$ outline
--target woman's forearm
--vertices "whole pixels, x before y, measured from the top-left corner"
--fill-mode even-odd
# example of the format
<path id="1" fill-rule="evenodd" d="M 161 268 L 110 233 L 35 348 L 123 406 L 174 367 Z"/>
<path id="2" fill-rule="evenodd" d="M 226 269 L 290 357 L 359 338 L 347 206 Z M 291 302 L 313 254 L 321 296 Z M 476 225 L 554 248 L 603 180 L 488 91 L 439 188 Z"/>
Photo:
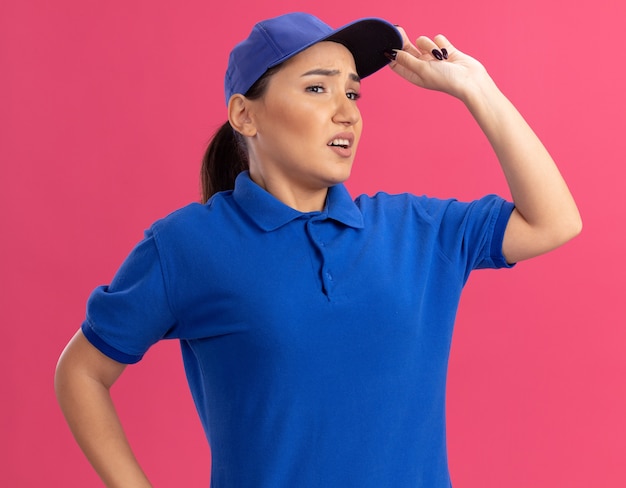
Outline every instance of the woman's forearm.
<path id="1" fill-rule="evenodd" d="M 505 97 L 491 80 L 487 79 L 479 88 L 466 97 L 464 101 L 490 142 L 502 167 L 516 208 L 505 237 L 503 250 L 508 260 L 513 262 L 532 257 L 560 246 L 579 233 L 582 225 L 578 209 L 570 192 L 554 161 L 542 143 L 510 101 Z"/>
<path id="2" fill-rule="evenodd" d="M 107 487 L 142 488 L 151 486 L 146 476 L 140 467 L 129 445 L 110 395 L 110 387 L 124 369 L 124 365 L 107 358 L 89 344 L 81 332 L 78 332 L 61 355 L 55 374 L 55 388 L 58 400 L 64 415 L 77 442 L 96 471 Z"/>

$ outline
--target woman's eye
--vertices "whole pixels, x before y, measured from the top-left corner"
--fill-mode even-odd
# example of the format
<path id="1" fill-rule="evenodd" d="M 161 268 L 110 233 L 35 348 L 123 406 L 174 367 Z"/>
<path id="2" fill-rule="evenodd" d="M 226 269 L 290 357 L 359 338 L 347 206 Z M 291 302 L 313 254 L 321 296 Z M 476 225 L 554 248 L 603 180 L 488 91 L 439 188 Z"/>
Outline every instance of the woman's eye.
<path id="1" fill-rule="evenodd" d="M 306 90 L 310 92 L 317 93 L 322 93 L 324 92 L 324 88 L 322 86 L 318 85 L 313 85 L 315 86 L 308 86 Z"/>
<path id="2" fill-rule="evenodd" d="M 359 100 L 361 98 L 361 94 L 356 92 L 350 92 L 345 95 L 349 98 L 348 99 L 355 101 Z"/>

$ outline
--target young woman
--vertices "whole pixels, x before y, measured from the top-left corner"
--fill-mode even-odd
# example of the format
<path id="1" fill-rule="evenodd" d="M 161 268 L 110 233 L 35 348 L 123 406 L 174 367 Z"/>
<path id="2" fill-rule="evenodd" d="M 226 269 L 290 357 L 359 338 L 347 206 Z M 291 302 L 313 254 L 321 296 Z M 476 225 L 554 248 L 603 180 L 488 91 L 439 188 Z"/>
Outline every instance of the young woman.
<path id="1" fill-rule="evenodd" d="M 581 231 L 578 210 L 551 157 L 513 106 L 498 89 L 481 64 L 455 48 L 444 36 L 418 38 L 413 45 L 402 30 L 378 19 L 363 19 L 335 31 L 311 15 L 295 13 L 263 21 L 231 53 L 225 83 L 228 119 L 209 147 L 203 165 L 204 203 L 188 206 L 155 223 L 123 264 L 110 285 L 96 289 L 89 300 L 87 319 L 62 354 L 57 368 L 56 388 L 59 401 L 77 441 L 107 486 L 151 486 L 134 458 L 114 409 L 108 390 L 128 364 L 138 361 L 151 345 L 164 337 L 180 339 L 189 384 L 212 451 L 211 487 L 450 487 L 446 455 L 444 405 L 447 363 L 454 318 L 462 288 L 473 268 L 506 267 L 558 247 Z M 352 199 L 342 184 L 349 176 L 363 126 L 357 104 L 361 80 L 390 62 L 391 70 L 420 87 L 443 91 L 463 101 L 493 146 L 511 189 L 513 204 L 493 195 L 469 203 L 412 196 L 380 194 Z"/>

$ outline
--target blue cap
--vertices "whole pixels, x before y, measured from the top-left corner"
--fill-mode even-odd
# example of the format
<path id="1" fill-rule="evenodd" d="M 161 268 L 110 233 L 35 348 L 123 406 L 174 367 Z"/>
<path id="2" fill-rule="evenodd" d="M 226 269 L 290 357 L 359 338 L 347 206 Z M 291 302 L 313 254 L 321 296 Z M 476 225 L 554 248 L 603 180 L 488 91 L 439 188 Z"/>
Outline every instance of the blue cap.
<path id="1" fill-rule="evenodd" d="M 260 77 L 270 68 L 283 62 L 320 41 L 333 41 L 343 44 L 353 55 L 358 75 L 363 78 L 375 72 L 390 62 L 384 52 L 402 48 L 402 37 L 396 28 L 385 20 L 374 18 L 359 19 L 336 30 L 332 28 L 314 16 L 306 13 L 291 13 L 259 22 L 253 28 L 248 38 L 236 45 L 231 52 L 225 78 L 225 95 L 227 104 L 232 95 L 236 93 L 245 94 Z"/>

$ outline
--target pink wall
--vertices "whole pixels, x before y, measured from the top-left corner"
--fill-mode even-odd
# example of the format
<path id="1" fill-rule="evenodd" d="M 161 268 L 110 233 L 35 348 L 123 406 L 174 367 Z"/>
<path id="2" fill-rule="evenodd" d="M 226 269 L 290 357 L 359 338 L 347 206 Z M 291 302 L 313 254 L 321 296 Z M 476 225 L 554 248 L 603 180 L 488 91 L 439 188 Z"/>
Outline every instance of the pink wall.
<path id="1" fill-rule="evenodd" d="M 72 439 L 53 397 L 52 376 L 58 353 L 82 321 L 85 301 L 93 286 L 109 281 L 119 263 L 153 220 L 197 197 L 198 162 L 209 135 L 225 119 L 222 80 L 228 49 L 249 30 L 254 21 L 289 10 L 310 10 L 336 26 L 358 17 L 376 15 L 404 25 L 411 35 L 445 33 L 459 48 L 480 58 L 554 154 L 578 201 L 586 224 L 582 235 L 566 247 L 506 272 L 479 271 L 472 276 L 462 301 L 450 365 L 448 409 L 450 464 L 455 487 L 626 487 L 626 327 L 624 300 L 624 214 L 626 80 L 623 55 L 625 4 L 616 0 L 599 0 L 589 4 L 560 1 L 449 0 L 443 3 L 349 1 L 229 2 L 230 9 L 195 0 L 182 2 L 146 1 L 103 2 L 26 0 L 3 3 L 0 14 L 0 305 L 4 335 L 0 350 L 3 384 L 0 406 L 0 487 L 100 486 Z M 495 160 L 472 120 L 459 103 L 440 94 L 417 90 L 386 71 L 365 82 L 362 106 L 366 129 L 350 187 L 354 194 L 382 189 L 471 199 L 488 192 L 507 192 Z M 208 486 L 208 450 L 185 383 L 177 343 L 161 343 L 138 365 L 130 368 L 114 389 L 122 416 L 139 457 L 156 486 Z"/>

